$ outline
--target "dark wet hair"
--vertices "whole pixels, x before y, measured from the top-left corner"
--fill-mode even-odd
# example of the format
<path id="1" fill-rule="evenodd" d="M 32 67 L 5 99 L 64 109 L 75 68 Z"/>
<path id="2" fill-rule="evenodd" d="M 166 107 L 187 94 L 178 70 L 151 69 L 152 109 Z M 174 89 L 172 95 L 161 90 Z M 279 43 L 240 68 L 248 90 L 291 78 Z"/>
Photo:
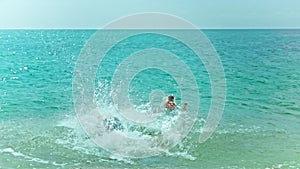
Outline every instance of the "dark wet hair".
<path id="1" fill-rule="evenodd" d="M 168 100 L 174 100 L 174 96 L 173 95 L 169 95 L 168 98 Z"/>

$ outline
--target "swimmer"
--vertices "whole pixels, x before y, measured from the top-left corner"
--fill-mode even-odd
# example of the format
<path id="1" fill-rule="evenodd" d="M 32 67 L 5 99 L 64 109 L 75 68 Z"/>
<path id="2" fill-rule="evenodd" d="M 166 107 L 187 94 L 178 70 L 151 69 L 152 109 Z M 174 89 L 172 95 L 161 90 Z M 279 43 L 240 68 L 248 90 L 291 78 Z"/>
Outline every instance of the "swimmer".
<path id="1" fill-rule="evenodd" d="M 174 110 L 175 108 L 179 108 L 175 102 L 175 97 L 173 95 L 169 95 L 165 103 L 165 108 L 169 110 Z M 185 110 L 188 104 L 189 103 L 184 103 L 182 108 L 181 109 L 181 110 Z"/>

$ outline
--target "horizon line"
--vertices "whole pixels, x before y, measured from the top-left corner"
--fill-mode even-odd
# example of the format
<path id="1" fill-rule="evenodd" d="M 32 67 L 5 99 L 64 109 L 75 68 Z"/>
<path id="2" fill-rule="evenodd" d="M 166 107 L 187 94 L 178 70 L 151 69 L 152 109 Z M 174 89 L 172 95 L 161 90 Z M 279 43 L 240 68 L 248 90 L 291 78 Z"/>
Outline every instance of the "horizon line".
<path id="1" fill-rule="evenodd" d="M 295 30 L 300 29 L 300 27 L 226 27 L 222 28 L 216 27 L 205 27 L 203 28 L 197 28 L 196 30 Z M 112 29 L 94 28 L 0 28 L 0 30 L 164 30 L 162 29 L 125 29 L 127 28 L 121 29 Z M 196 29 L 164 29 L 167 30 L 194 30 Z"/>

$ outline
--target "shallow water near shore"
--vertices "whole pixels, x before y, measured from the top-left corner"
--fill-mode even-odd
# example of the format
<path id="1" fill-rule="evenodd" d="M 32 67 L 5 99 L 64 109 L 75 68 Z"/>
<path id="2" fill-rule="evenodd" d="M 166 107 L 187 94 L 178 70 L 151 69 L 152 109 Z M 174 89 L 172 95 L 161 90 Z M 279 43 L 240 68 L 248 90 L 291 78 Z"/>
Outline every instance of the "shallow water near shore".
<path id="1" fill-rule="evenodd" d="M 157 156 L 132 159 L 115 156 L 100 148 L 91 141 L 81 127 L 77 119 L 72 99 L 72 80 L 74 68 L 81 49 L 95 31 L 87 30 L 0 30 L 0 37 L 0 168 L 145 168 L 300 168 L 300 30 L 203 30 L 204 34 L 208 37 L 218 53 L 224 68 L 227 86 L 227 93 L 224 113 L 219 125 L 212 137 L 204 143 L 198 143 L 198 138 L 209 110 L 211 94 L 209 77 L 202 63 L 187 57 L 184 58 L 191 68 L 197 68 L 199 73 L 196 79 L 200 87 L 200 108 L 197 120 L 191 131 L 183 141 L 173 148 Z M 160 87 L 167 93 L 172 93 L 176 96 L 179 95 L 176 84 L 169 75 L 155 70 L 147 70 L 136 76 L 131 85 L 130 97 L 134 103 L 142 105 L 141 109 L 146 108 L 147 104 L 142 100 L 148 100 L 149 90 Z M 127 55 L 116 51 L 102 61 L 105 63 L 98 71 L 95 82 L 97 96 L 99 100 L 109 100 L 109 85 L 118 60 L 115 55 Z M 107 112 L 111 111 L 110 103 L 97 105 L 103 110 Z M 152 39 L 148 36 L 139 36 L 142 45 L 148 45 L 143 43 L 143 38 Z M 185 48 L 179 48 L 177 52 L 186 54 Z M 160 45 L 175 45 L 167 44 L 156 42 Z M 182 98 L 177 97 L 179 104 Z"/>

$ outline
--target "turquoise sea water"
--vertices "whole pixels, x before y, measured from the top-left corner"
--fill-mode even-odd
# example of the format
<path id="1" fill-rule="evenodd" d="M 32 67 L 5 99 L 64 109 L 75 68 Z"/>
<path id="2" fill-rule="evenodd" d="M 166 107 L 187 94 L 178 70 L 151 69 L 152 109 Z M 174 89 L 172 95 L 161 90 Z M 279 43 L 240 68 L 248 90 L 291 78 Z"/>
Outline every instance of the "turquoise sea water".
<path id="1" fill-rule="evenodd" d="M 81 49 L 95 31 L 75 30 L 0 30 L 0 157 L 0 168 L 150 168 L 300 168 L 300 30 L 205 30 L 204 34 L 209 38 L 217 51 L 224 68 L 227 86 L 226 104 L 222 119 L 216 131 L 208 141 L 202 144 L 198 143 L 198 137 L 209 109 L 211 96 L 210 89 L 209 77 L 202 63 L 194 60 L 193 54 L 184 47 L 160 37 L 147 34 L 140 36 L 134 37 L 117 45 L 113 51 L 107 54 L 98 70 L 95 82 L 97 99 L 111 102 L 109 95 L 109 88 L 113 73 L 121 60 L 125 58 L 132 52 L 150 45 L 170 49 L 176 47 L 176 51 L 192 70 L 196 74 L 201 100 L 198 120 L 189 135 L 176 147 L 158 156 L 138 159 L 131 159 L 114 156 L 100 148 L 91 142 L 81 128 L 77 120 L 72 99 L 72 79 L 75 65 Z M 130 97 L 136 106 L 145 105 L 151 90 L 160 89 L 167 93 L 174 93 L 180 103 L 179 92 L 176 83 L 169 74 L 156 70 L 148 69 L 136 75 L 131 84 Z M 103 110 L 110 110 L 109 104 L 99 104 Z"/>

